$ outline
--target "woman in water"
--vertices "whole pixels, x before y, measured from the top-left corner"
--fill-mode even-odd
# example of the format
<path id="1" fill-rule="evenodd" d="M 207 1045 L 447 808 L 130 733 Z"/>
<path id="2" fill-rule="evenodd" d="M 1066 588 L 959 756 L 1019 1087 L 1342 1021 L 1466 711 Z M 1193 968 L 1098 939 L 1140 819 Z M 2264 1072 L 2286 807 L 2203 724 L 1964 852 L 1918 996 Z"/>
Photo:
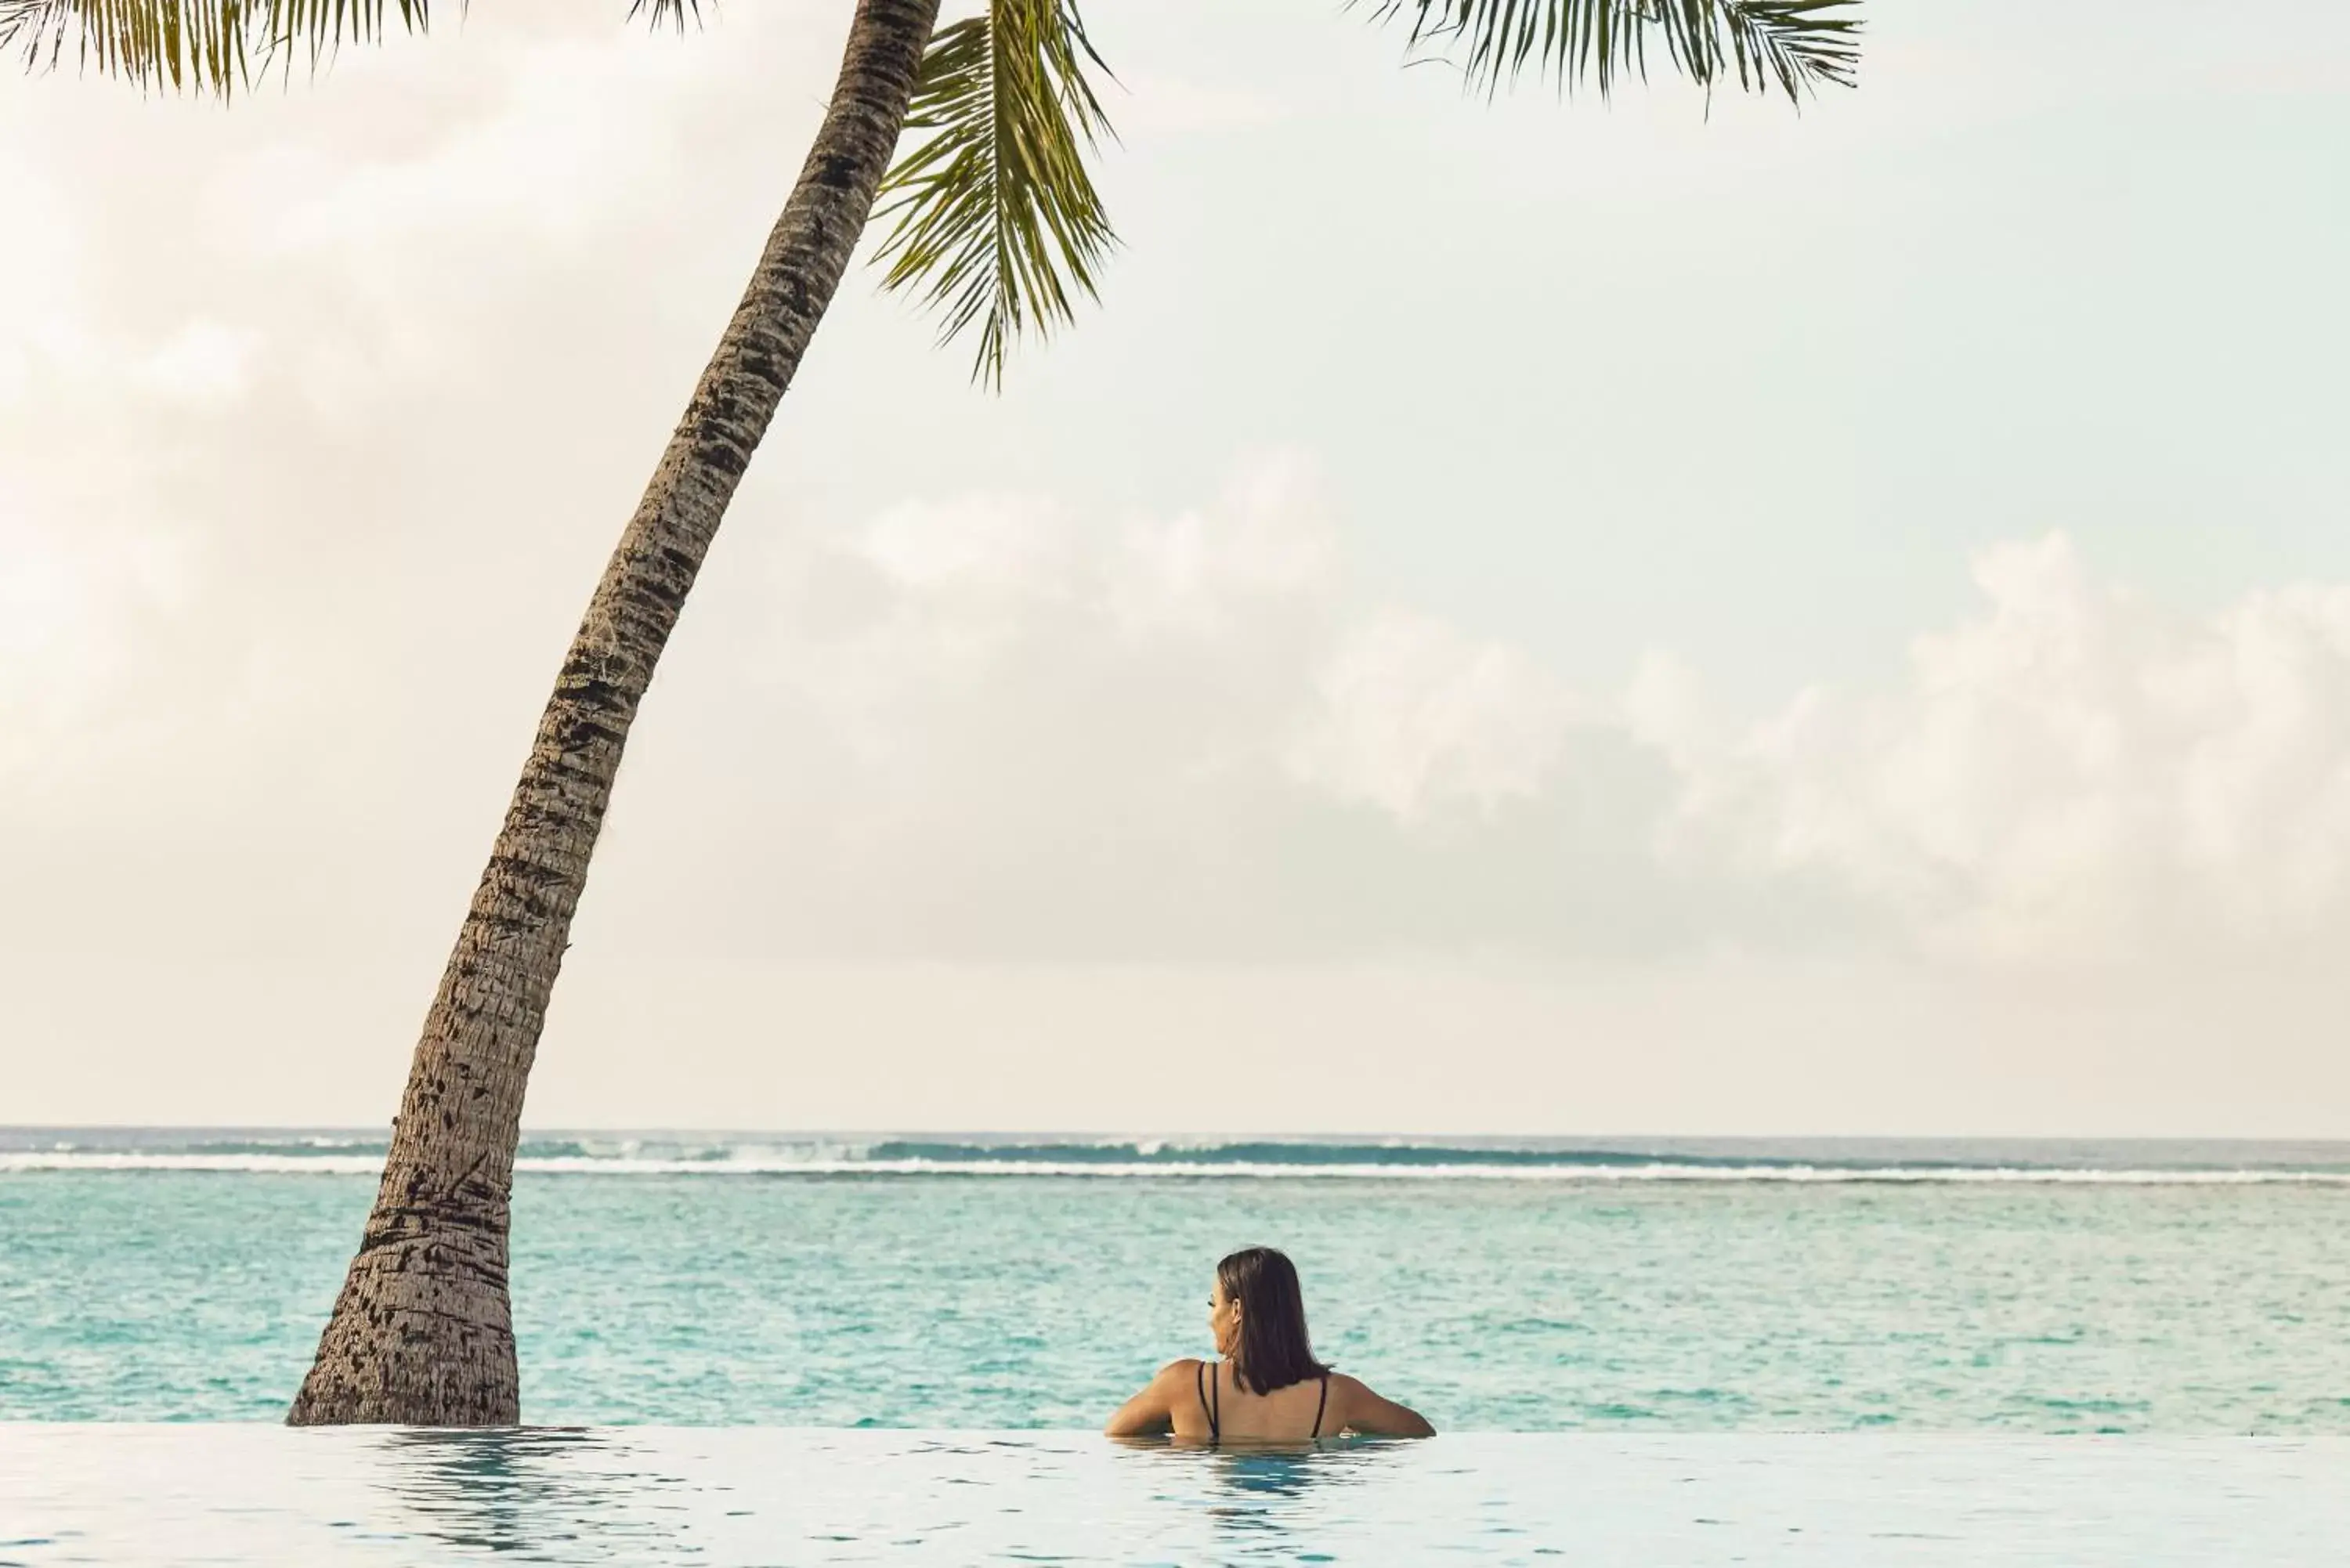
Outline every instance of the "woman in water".
<path id="1" fill-rule="evenodd" d="M 1312 1355 L 1297 1274 L 1287 1256 L 1271 1248 L 1252 1248 L 1228 1255 L 1217 1265 L 1209 1324 L 1221 1364 L 1186 1358 L 1171 1363 L 1112 1417 L 1105 1431 L 1113 1438 L 1170 1434 L 1186 1442 L 1301 1442 L 1345 1433 L 1370 1436 L 1428 1437 L 1434 1429 L 1419 1413 L 1380 1397 L 1356 1378 L 1334 1373 Z"/>

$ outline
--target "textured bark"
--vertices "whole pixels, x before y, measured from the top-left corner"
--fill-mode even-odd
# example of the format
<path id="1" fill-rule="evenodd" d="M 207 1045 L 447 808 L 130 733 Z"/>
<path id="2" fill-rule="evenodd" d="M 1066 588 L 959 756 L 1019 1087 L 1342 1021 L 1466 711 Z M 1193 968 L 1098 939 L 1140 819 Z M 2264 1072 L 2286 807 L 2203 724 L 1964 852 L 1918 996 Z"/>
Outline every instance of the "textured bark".
<path id="1" fill-rule="evenodd" d="M 460 1426 L 508 1425 L 519 1420 L 519 1390 L 507 1287 L 510 1188 L 526 1080 L 629 726 L 733 493 L 843 275 L 898 139 L 939 0 L 858 0 L 841 73 L 813 148 L 742 299 L 598 587 L 569 650 L 414 1054 L 374 1208 L 311 1368 L 288 1415 L 294 1424 L 380 1422 Z"/>

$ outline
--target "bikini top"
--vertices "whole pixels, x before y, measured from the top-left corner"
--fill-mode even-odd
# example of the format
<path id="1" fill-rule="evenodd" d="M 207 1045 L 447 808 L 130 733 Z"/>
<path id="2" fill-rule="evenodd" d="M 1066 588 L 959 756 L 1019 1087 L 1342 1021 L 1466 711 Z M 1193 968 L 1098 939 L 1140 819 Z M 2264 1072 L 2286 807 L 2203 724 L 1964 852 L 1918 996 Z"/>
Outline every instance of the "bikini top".
<path id="1" fill-rule="evenodd" d="M 1195 1366 L 1195 1387 L 1210 1423 L 1211 1443 L 1221 1443 L 1220 1389 L 1217 1366 L 1202 1361 Z M 1316 1411 L 1310 1440 L 1318 1440 L 1320 1428 L 1326 1409 L 1328 1377 L 1325 1373 L 1320 1378 Z"/>

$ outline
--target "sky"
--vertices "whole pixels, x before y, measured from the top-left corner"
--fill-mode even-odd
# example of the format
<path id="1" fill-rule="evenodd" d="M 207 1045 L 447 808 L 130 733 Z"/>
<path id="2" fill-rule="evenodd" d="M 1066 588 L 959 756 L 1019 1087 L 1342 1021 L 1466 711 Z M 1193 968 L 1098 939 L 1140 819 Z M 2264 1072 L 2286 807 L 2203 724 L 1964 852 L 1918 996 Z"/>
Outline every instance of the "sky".
<path id="1" fill-rule="evenodd" d="M 1357 1132 L 2350 1136 L 2338 976 L 2350 946 L 2350 12 L 2302 0 L 2217 31 L 2184 0 L 1871 5 L 1860 87 L 1804 106 L 1637 85 L 1607 104 L 1533 88 L 1490 103 L 1333 0 L 1093 0 L 1087 17 L 1118 78 L 1102 184 L 1123 245 L 1072 329 L 1017 354 L 1000 398 L 864 265 L 853 269 L 739 495 L 637 724 L 525 1106 L 536 1126 Z M 683 37 L 629 27 L 620 4 L 503 0 L 223 109 L 61 72 L 0 82 L 0 1122 L 381 1125 L 569 633 L 795 172 L 839 54 L 841 0 L 728 5 Z"/>

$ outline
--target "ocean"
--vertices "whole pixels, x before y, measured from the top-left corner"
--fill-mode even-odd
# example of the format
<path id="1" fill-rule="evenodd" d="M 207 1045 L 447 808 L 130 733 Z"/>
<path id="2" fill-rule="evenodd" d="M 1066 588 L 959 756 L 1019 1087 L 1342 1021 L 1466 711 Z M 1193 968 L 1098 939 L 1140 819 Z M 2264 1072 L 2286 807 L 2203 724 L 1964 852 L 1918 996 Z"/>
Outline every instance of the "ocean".
<path id="1" fill-rule="evenodd" d="M 1010 1431 L 1090 1429 L 1166 1359 L 1203 1351 L 1209 1272 L 1222 1252 L 1252 1242 L 1283 1246 L 1300 1264 L 1318 1350 L 1453 1433 L 1963 1433 L 2310 1437 L 2350 1431 L 2350 1144 L 1689 1139 L 1462 1140 L 537 1133 L 525 1141 L 515 1191 L 513 1285 L 526 1418 L 534 1423 Z M 382 1137 L 338 1130 L 0 1129 L 0 1422 L 275 1421 L 300 1379 L 370 1200 Z"/>

